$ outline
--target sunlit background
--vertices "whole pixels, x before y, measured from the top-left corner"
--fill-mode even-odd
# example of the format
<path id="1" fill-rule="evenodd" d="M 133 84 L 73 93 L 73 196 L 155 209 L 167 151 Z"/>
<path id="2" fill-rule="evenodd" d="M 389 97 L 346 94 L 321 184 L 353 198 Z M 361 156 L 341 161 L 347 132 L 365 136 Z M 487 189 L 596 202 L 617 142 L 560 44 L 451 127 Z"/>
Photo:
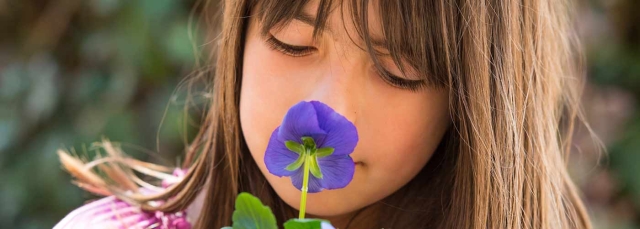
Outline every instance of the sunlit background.
<path id="1" fill-rule="evenodd" d="M 192 132 L 184 129 L 185 87 L 179 86 L 181 81 L 192 72 L 195 61 L 193 45 L 198 43 L 198 33 L 190 30 L 198 25 L 190 23 L 190 15 L 197 17 L 198 12 L 190 12 L 195 1 L 158 0 L 0 0 L 0 224 L 2 228 L 50 228 L 68 212 L 93 197 L 74 186 L 69 175 L 62 170 L 55 151 L 60 148 L 73 149 L 79 153 L 92 153 L 92 143 L 105 138 L 122 143 L 122 147 L 135 157 L 169 165 L 178 163 L 177 156 L 183 149 Z M 640 0 L 581 0 L 577 10 L 579 28 L 587 55 L 589 80 L 583 100 L 587 119 L 606 147 L 607 153 L 599 153 L 585 129 L 578 130 L 570 165 L 572 175 L 582 190 L 597 228 L 640 228 L 640 90 Z M 193 97 L 207 97 L 195 92 Z"/>

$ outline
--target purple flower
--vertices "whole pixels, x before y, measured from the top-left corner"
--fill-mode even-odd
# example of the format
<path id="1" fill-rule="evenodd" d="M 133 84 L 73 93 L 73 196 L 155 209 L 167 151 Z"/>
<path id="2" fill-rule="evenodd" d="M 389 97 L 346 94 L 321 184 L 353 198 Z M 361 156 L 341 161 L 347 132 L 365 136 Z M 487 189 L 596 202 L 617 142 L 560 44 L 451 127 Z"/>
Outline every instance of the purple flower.
<path id="1" fill-rule="evenodd" d="M 312 193 L 319 192 L 324 189 L 336 189 L 345 187 L 353 178 L 355 167 L 354 162 L 349 154 L 353 152 L 358 140 L 357 130 L 354 124 L 325 104 L 318 101 L 302 101 L 290 108 L 281 125 L 273 131 L 265 153 L 265 164 L 270 173 L 280 177 L 285 176 L 291 177 L 292 182 L 295 187 L 301 190 L 306 167 L 311 174 L 308 181 L 308 192 Z"/>

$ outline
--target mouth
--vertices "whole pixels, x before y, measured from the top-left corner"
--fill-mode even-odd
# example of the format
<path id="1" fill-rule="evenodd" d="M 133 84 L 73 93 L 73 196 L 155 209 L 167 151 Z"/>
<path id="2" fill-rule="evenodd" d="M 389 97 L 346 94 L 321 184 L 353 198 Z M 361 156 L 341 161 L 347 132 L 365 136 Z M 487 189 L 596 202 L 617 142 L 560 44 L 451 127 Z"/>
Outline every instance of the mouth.
<path id="1" fill-rule="evenodd" d="M 358 165 L 362 166 L 364 163 L 359 161 L 354 163 L 356 164 L 354 165 L 358 166 Z"/>

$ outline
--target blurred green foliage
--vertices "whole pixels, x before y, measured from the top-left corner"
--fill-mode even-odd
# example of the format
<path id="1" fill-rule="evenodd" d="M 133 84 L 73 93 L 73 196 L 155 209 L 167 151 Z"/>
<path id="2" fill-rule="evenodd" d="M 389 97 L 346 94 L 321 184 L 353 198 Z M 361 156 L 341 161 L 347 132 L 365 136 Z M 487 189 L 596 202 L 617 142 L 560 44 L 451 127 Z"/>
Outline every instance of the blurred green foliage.
<path id="1" fill-rule="evenodd" d="M 638 107 L 640 103 L 640 15 L 636 12 L 640 7 L 640 1 L 629 0 L 613 1 L 591 1 L 582 1 L 580 21 L 583 32 L 583 40 L 587 56 L 588 73 L 590 84 L 584 104 L 588 119 L 592 123 L 594 130 L 605 143 L 607 151 L 598 167 L 590 170 L 589 177 L 580 184 L 586 194 L 587 204 L 594 218 L 595 225 L 599 228 L 640 228 L 640 111 Z M 598 160 L 591 160 L 593 165 Z"/>
<path id="2" fill-rule="evenodd" d="M 149 149 L 164 159 L 163 164 L 177 165 L 177 155 L 183 151 L 185 132 L 182 128 L 184 100 L 180 93 L 174 91 L 181 80 L 192 71 L 194 63 L 193 41 L 189 38 L 189 17 L 193 1 L 157 0 L 91 0 L 37 1 L 0 1 L 0 224 L 2 228 L 50 228 L 65 215 L 91 197 L 73 185 L 70 176 L 63 171 L 55 153 L 58 148 L 74 149 L 79 153 L 90 152 L 91 143 L 105 137 L 123 144 L 124 150 L 144 160 L 158 160 L 139 148 Z"/>
<path id="3" fill-rule="evenodd" d="M 0 1 L 0 225 L 4 228 L 49 228 L 70 211 L 92 197 L 71 184 L 71 177 L 62 170 L 55 151 L 62 148 L 91 153 L 91 143 L 105 137 L 123 144 L 124 150 L 138 158 L 176 166 L 179 156 L 196 127 L 185 130 L 184 93 L 179 86 L 184 77 L 192 73 L 195 60 L 193 47 L 199 47 L 197 27 L 189 23 L 194 0 L 183 1 L 173 0 L 26 0 Z M 640 14 L 634 11 L 640 8 L 640 2 L 635 0 L 578 0 L 578 22 L 587 56 L 589 82 L 584 98 L 585 113 L 594 130 L 605 144 L 608 152 L 601 156 L 584 129 L 576 131 L 576 150 L 569 163 L 572 174 L 581 189 L 597 228 L 640 228 L 640 156 L 640 62 Z M 190 38 L 189 28 L 193 28 L 194 40 Z"/>

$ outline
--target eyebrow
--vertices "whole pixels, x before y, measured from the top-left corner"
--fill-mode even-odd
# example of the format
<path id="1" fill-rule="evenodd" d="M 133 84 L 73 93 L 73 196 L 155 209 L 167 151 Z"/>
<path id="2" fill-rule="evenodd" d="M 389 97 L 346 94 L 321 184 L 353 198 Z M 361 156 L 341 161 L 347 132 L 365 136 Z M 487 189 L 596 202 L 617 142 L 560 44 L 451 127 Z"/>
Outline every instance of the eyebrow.
<path id="1" fill-rule="evenodd" d="M 294 17 L 294 19 L 303 22 L 303 23 L 308 25 L 314 27 L 316 22 L 316 18 L 313 16 L 305 12 L 301 12 Z M 375 47 L 381 48 L 385 48 L 385 50 L 387 46 L 385 41 L 369 37 L 370 39 L 371 44 Z M 324 28 L 326 29 L 331 33 L 333 33 L 330 27 L 329 28 L 328 26 Z"/>

